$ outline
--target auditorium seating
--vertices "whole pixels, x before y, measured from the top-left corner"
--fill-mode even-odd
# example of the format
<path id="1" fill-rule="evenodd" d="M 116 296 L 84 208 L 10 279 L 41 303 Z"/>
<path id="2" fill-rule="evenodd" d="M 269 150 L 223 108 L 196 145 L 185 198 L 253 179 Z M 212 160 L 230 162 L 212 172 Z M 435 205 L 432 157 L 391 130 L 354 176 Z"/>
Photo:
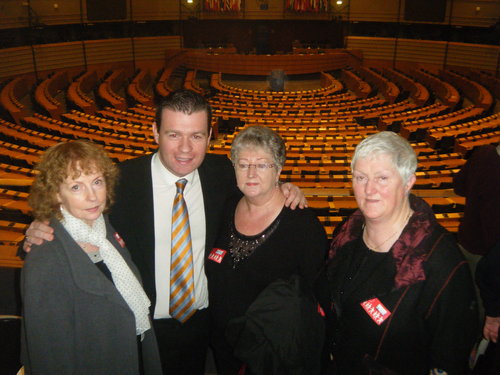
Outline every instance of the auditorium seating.
<path id="1" fill-rule="evenodd" d="M 474 81 L 477 82 L 487 88 L 490 93 L 496 98 L 500 98 L 500 78 L 496 77 L 490 73 L 482 71 L 470 69 L 463 69 L 462 73 Z"/>
<path id="2" fill-rule="evenodd" d="M 282 101 L 287 102 L 300 101 L 300 102 L 325 99 L 325 97 L 331 100 L 334 94 L 338 94 L 344 89 L 344 85 L 339 81 L 335 79 L 328 73 L 320 72 L 320 81 L 323 88 L 316 89 L 278 92 L 270 91 L 262 91 L 236 87 L 226 84 L 222 80 L 222 73 L 215 73 L 211 75 L 210 86 L 216 90 L 220 96 L 224 94 L 238 98 L 240 97 L 256 101 L 260 100 L 265 101 L 271 100 L 274 101 Z M 357 97 L 351 94 L 348 98 L 352 99 L 356 99 Z"/>
<path id="3" fill-rule="evenodd" d="M 388 68 L 384 68 L 383 73 L 393 81 L 403 88 L 409 92 L 410 96 L 417 105 L 418 106 L 422 106 L 426 104 L 430 97 L 429 91 L 426 87 L 409 76 L 397 70 Z"/>
<path id="4" fill-rule="evenodd" d="M 485 134 L 481 134 L 464 137 L 456 141 L 455 146 L 455 151 L 460 153 L 465 154 L 471 151 L 476 147 L 489 144 L 496 144 L 500 143 L 500 129 L 490 133 Z"/>
<path id="5" fill-rule="evenodd" d="M 359 98 L 365 98 L 369 96 L 372 91 L 372 89 L 370 85 L 353 72 L 349 70 L 343 69 L 341 77 L 347 88 L 356 94 Z"/>
<path id="6" fill-rule="evenodd" d="M 460 89 L 464 96 L 468 97 L 476 107 L 484 108 L 487 111 L 492 107 L 493 103 L 493 98 L 490 92 L 482 85 L 465 77 L 451 71 L 447 70 L 440 70 L 440 76 L 448 82 L 452 84 L 457 88 Z"/>
<path id="7" fill-rule="evenodd" d="M 433 128 L 438 128 L 452 124 L 453 122 L 462 121 L 467 121 L 483 114 L 485 109 L 472 105 L 465 108 L 442 115 L 411 121 L 402 121 L 400 134 L 407 139 L 414 139 L 421 140 L 425 139 L 429 130 Z"/>
<path id="8" fill-rule="evenodd" d="M 24 116 L 28 115 L 27 107 L 21 103 L 22 99 L 29 93 L 31 87 L 34 83 L 33 77 L 25 76 L 21 76 L 13 79 L 4 86 L 0 93 L 0 103 L 3 108 L 7 110 L 13 120 L 18 124 Z"/>
<path id="9" fill-rule="evenodd" d="M 197 71 L 195 70 L 191 70 L 187 71 L 186 76 L 184 82 L 184 88 L 197 92 L 203 95 L 205 94 L 205 91 L 199 87 L 199 86 L 196 82 L 196 75 Z"/>
<path id="10" fill-rule="evenodd" d="M 366 67 L 360 66 L 357 70 L 358 74 L 369 83 L 376 87 L 379 93 L 391 104 L 395 102 L 399 95 L 400 91 L 396 84 L 381 75 L 372 69 Z"/>
<path id="11" fill-rule="evenodd" d="M 152 79 L 150 73 L 145 69 L 140 69 L 131 82 L 127 87 L 127 93 L 135 103 L 140 103 L 146 105 L 153 106 L 154 102 L 153 95 L 149 92 L 152 92 L 151 83 L 152 85 Z"/>
<path id="12" fill-rule="evenodd" d="M 35 94 L 35 99 L 39 106 L 54 119 L 59 119 L 64 110 L 64 103 L 57 98 L 57 97 L 61 92 L 66 90 L 69 85 L 69 81 L 68 72 L 63 70 L 57 72 L 45 79 L 36 87 Z"/>
<path id="13" fill-rule="evenodd" d="M 127 108 L 127 104 L 124 96 L 119 93 L 124 88 L 126 75 L 123 69 L 113 71 L 99 86 L 98 91 L 99 98 L 105 103 L 115 108 L 123 110 Z"/>
<path id="14" fill-rule="evenodd" d="M 460 95 L 458 91 L 455 87 L 432 74 L 422 69 L 414 69 L 410 71 L 413 77 L 425 85 L 432 90 L 435 95 L 446 105 L 452 108 L 458 104 L 460 100 Z"/>
<path id="15" fill-rule="evenodd" d="M 72 103 L 76 108 L 86 113 L 90 114 L 94 114 L 96 110 L 96 104 L 93 98 L 93 91 L 97 83 L 99 78 L 97 72 L 94 70 L 82 73 L 82 75 L 72 82 L 70 84 L 68 88 L 67 97 L 68 101 Z"/>
<path id="16" fill-rule="evenodd" d="M 151 130 L 151 126 L 136 125 L 109 119 L 100 116 L 88 115 L 84 113 L 73 110 L 71 112 L 63 115 L 64 120 L 70 121 L 76 125 L 82 125 L 96 131 L 107 132 L 111 137 L 114 134 L 128 136 L 128 139 L 137 140 L 142 143 L 148 143 L 153 142 L 153 138 Z"/>
<path id="17" fill-rule="evenodd" d="M 445 126 L 438 128 L 429 129 L 426 139 L 432 147 L 443 147 L 443 142 L 448 141 L 451 147 L 462 138 L 471 136 L 491 133 L 500 130 L 500 116 L 498 113 L 478 120 L 463 122 L 453 125 Z"/>
<path id="18" fill-rule="evenodd" d="M 380 116 L 378 122 L 377 126 L 380 131 L 387 130 L 391 130 L 399 132 L 402 123 L 405 122 L 424 120 L 434 117 L 440 116 L 445 114 L 449 111 L 449 107 L 441 103 L 434 103 L 427 106 L 418 107 L 410 110 L 392 113 Z"/>
<path id="19" fill-rule="evenodd" d="M 287 143 L 287 161 L 282 172 L 282 181 L 289 181 L 301 187 L 330 235 L 339 223 L 357 207 L 351 189 L 350 158 L 356 145 L 367 136 L 385 128 L 396 131 L 409 139 L 419 157 L 415 194 L 423 197 L 433 208 L 439 223 L 456 233 L 465 202 L 452 191 L 452 177 L 465 162 L 464 156 L 475 146 L 499 140 L 499 115 L 489 115 L 494 100 L 485 85 L 476 84 L 472 78 L 462 72 L 442 71 L 437 74 L 420 69 L 403 71 L 392 69 L 344 68 L 335 72 L 318 72 L 320 89 L 278 92 L 238 88 L 225 81 L 221 73 L 201 74 L 210 86 L 202 86 L 196 69 L 182 69 L 182 86 L 206 93 L 213 108 L 213 122 L 225 130 L 210 146 L 209 152 L 228 155 L 234 136 L 245 127 L 256 124 L 268 126 L 280 133 Z M 160 97 L 169 94 L 174 64 L 155 75 L 148 69 L 138 69 L 134 76 L 119 67 L 106 73 L 90 70 L 77 75 L 65 70 L 56 72 L 41 82 L 37 89 L 49 100 L 55 99 L 60 104 L 57 111 L 44 107 L 44 111 L 20 111 L 17 121 L 0 120 L 0 181 L 3 187 L 0 197 L 0 232 L 4 240 L 0 241 L 0 265 L 20 266 L 21 262 L 14 257 L 16 244 L 30 219 L 26 188 L 34 176 L 33 167 L 47 147 L 65 140 L 87 138 L 104 146 L 114 160 L 119 161 L 147 154 L 157 149 L 150 130 L 154 119 L 153 92 Z M 26 97 L 28 84 L 21 79 L 8 82 L 2 90 L 2 105 L 9 92 L 14 92 L 16 98 Z M 23 188 L 11 184 L 22 180 Z M 63 105 L 64 98 L 68 100 L 68 109 Z"/>

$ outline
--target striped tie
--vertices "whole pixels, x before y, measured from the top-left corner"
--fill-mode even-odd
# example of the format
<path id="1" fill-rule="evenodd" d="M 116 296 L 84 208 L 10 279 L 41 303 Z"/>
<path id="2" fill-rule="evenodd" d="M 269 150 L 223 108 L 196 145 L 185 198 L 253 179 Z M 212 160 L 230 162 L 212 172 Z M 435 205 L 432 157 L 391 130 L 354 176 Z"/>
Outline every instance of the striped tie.
<path id="1" fill-rule="evenodd" d="M 194 305 L 193 261 L 188 212 L 183 195 L 183 191 L 187 182 L 187 179 L 181 179 L 176 182 L 177 190 L 173 205 L 172 218 L 171 251 L 170 288 L 170 315 L 177 320 L 183 323 L 195 312 Z"/>

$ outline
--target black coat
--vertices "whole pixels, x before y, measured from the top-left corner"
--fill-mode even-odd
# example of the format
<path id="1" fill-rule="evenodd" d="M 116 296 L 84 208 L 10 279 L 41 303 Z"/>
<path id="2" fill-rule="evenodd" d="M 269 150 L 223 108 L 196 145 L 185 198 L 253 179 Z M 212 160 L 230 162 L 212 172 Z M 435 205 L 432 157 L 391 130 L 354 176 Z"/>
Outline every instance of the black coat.
<path id="1" fill-rule="evenodd" d="M 300 276 L 294 275 L 288 280 L 278 280 L 270 284 L 257 298 L 248 309 L 244 316 L 233 320 L 228 324 L 227 333 L 227 339 L 234 348 L 234 354 L 247 365 L 250 374 L 282 375 L 313 375 L 319 373 L 321 364 L 320 360 L 324 341 L 324 325 L 323 318 L 318 311 L 318 305 L 309 286 Z"/>
<path id="2" fill-rule="evenodd" d="M 376 253 L 367 249 L 362 239 L 364 220 L 359 212 L 354 213 L 336 234 L 332 243 L 339 243 L 326 269 L 326 278 L 318 281 L 318 297 L 329 317 L 329 348 L 333 354 L 340 374 L 367 374 L 369 368 L 373 373 L 416 375 L 427 375 L 432 368 L 442 369 L 451 374 L 466 374 L 469 355 L 478 333 L 477 309 L 473 284 L 468 265 L 458 248 L 454 238 L 436 222 L 430 208 L 422 199 L 411 196 L 410 200 L 414 213 L 399 238 L 388 253 Z M 376 323 L 364 309 L 371 300 L 370 305 L 389 312 L 381 322 L 375 315 Z M 369 308 L 372 314 L 378 310 Z"/>

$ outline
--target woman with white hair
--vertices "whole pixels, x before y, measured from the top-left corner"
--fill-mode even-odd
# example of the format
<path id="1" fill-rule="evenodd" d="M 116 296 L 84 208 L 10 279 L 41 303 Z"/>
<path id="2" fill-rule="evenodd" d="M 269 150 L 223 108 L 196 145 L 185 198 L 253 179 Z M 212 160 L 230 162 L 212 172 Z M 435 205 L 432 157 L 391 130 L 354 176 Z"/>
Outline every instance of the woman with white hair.
<path id="1" fill-rule="evenodd" d="M 359 208 L 334 234 L 329 255 L 330 259 L 319 287 L 318 295 L 327 313 L 331 327 L 328 348 L 337 374 L 465 374 L 469 354 L 477 333 L 477 314 L 472 279 L 466 262 L 457 247 L 454 237 L 438 224 L 428 203 L 409 193 L 416 179 L 417 157 L 407 140 L 392 132 L 382 132 L 365 138 L 357 147 L 351 163 L 354 194 Z"/>

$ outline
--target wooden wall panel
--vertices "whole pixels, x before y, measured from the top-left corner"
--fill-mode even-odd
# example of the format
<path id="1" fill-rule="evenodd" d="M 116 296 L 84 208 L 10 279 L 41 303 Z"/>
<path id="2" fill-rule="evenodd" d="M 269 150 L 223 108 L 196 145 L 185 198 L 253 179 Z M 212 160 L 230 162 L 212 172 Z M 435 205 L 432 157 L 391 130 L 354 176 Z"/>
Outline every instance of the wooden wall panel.
<path id="1" fill-rule="evenodd" d="M 433 66 L 440 68 L 446 65 L 472 68 L 496 72 L 500 54 L 500 47 L 471 44 L 403 39 L 396 40 L 391 38 L 348 37 L 348 49 L 363 50 L 364 59 L 392 63 L 396 51 L 396 61 L 401 64 L 417 64 L 421 66 Z M 193 51 L 188 54 L 186 62 L 190 68 L 211 71 L 223 71 L 227 73 L 268 74 L 271 69 L 283 69 L 289 74 L 298 74 L 336 69 L 343 67 L 349 62 L 346 54 L 286 55 L 267 56 L 263 55 L 212 55 Z M 81 42 L 40 45 L 34 47 L 37 71 L 46 72 L 66 68 L 79 68 L 84 66 L 83 48 Z M 110 39 L 106 40 L 85 41 L 88 66 L 105 66 L 111 63 L 125 63 L 133 61 L 132 46 L 132 39 Z M 178 50 L 181 46 L 181 37 L 150 37 L 134 39 L 135 51 L 135 59 L 138 65 L 152 61 L 154 65 L 163 64 L 166 50 Z M 21 48 L 0 49 L 0 78 L 35 72 L 31 47 L 19 47 Z"/>
<path id="2" fill-rule="evenodd" d="M 0 49 L 0 77 L 6 77 L 15 76 L 21 74 L 30 73 L 34 71 L 33 57 L 31 47 L 17 47 L 19 48 Z"/>
<path id="3" fill-rule="evenodd" d="M 469 67 L 480 70 L 496 71 L 497 65 L 500 61 L 500 46 L 491 46 L 470 44 L 458 43 L 450 43 L 448 48 L 447 65 L 454 66 Z"/>
<path id="4" fill-rule="evenodd" d="M 279 69 L 284 70 L 286 74 L 303 74 L 340 69 L 346 67 L 348 58 L 344 52 L 335 53 L 308 55 L 241 55 L 237 54 L 219 55 L 200 53 L 193 51 L 189 51 L 183 58 L 185 64 L 187 68 L 209 71 L 235 74 L 268 75 L 271 70 Z"/>
<path id="5" fill-rule="evenodd" d="M 394 51 L 396 51 L 396 61 L 399 63 L 406 63 L 417 64 L 421 66 L 429 66 L 442 67 L 445 65 L 466 67 L 477 69 L 487 70 L 491 72 L 497 72 L 497 65 L 500 60 L 500 46 L 492 46 L 462 43 L 450 43 L 439 41 L 431 41 L 407 39 L 398 39 L 396 44 L 395 38 L 347 37 L 347 44 L 349 49 L 359 49 L 363 50 L 364 59 L 369 60 L 383 60 L 392 62 Z"/>
<path id="6" fill-rule="evenodd" d="M 135 50 L 135 54 L 136 60 L 142 60 L 153 59 L 164 60 L 165 56 L 165 50 L 170 49 L 177 49 L 181 48 L 181 38 L 177 36 L 166 36 L 162 37 L 154 37 L 134 38 Z"/>
<path id="7" fill-rule="evenodd" d="M 132 40 L 127 38 L 128 39 L 109 39 L 103 40 L 85 41 L 85 47 L 87 55 L 87 64 L 89 65 L 113 62 L 125 62 L 133 60 L 132 47 Z"/>
<path id="8" fill-rule="evenodd" d="M 383 60 L 387 60 L 392 61 L 395 47 L 395 40 L 392 38 L 381 38 L 359 37 L 347 37 L 347 49 L 353 49 L 362 50 L 364 58 L 369 59 Z"/>
<path id="9" fill-rule="evenodd" d="M 38 45 L 33 47 L 36 61 L 37 72 L 49 72 L 55 70 L 74 67 L 80 68 L 85 66 L 83 42 L 69 42 L 56 44 Z M 111 39 L 107 40 L 85 41 L 85 51 L 87 55 L 87 66 L 93 66 L 119 62 L 132 62 L 132 39 Z M 171 37 L 158 37 L 138 38 L 134 39 L 135 47 L 136 61 L 154 61 L 155 65 L 163 66 L 165 58 L 165 49 L 179 49 L 181 45 L 181 38 L 177 36 Z M 31 47 L 18 47 L 20 48 L 0 49 L 0 78 L 15 76 L 20 74 L 31 73 L 35 71 Z"/>
<path id="10" fill-rule="evenodd" d="M 444 63 L 445 55 L 446 42 L 436 41 L 429 41 L 405 39 L 399 39 L 397 45 L 396 61 L 406 61 L 425 64 L 434 64 L 440 66 Z"/>
<path id="11" fill-rule="evenodd" d="M 82 42 L 72 42 L 70 43 L 63 43 L 39 45 L 34 46 L 35 55 L 37 67 L 37 70 L 42 71 L 48 71 L 72 67 L 81 67 L 85 65 L 84 60 Z"/>

